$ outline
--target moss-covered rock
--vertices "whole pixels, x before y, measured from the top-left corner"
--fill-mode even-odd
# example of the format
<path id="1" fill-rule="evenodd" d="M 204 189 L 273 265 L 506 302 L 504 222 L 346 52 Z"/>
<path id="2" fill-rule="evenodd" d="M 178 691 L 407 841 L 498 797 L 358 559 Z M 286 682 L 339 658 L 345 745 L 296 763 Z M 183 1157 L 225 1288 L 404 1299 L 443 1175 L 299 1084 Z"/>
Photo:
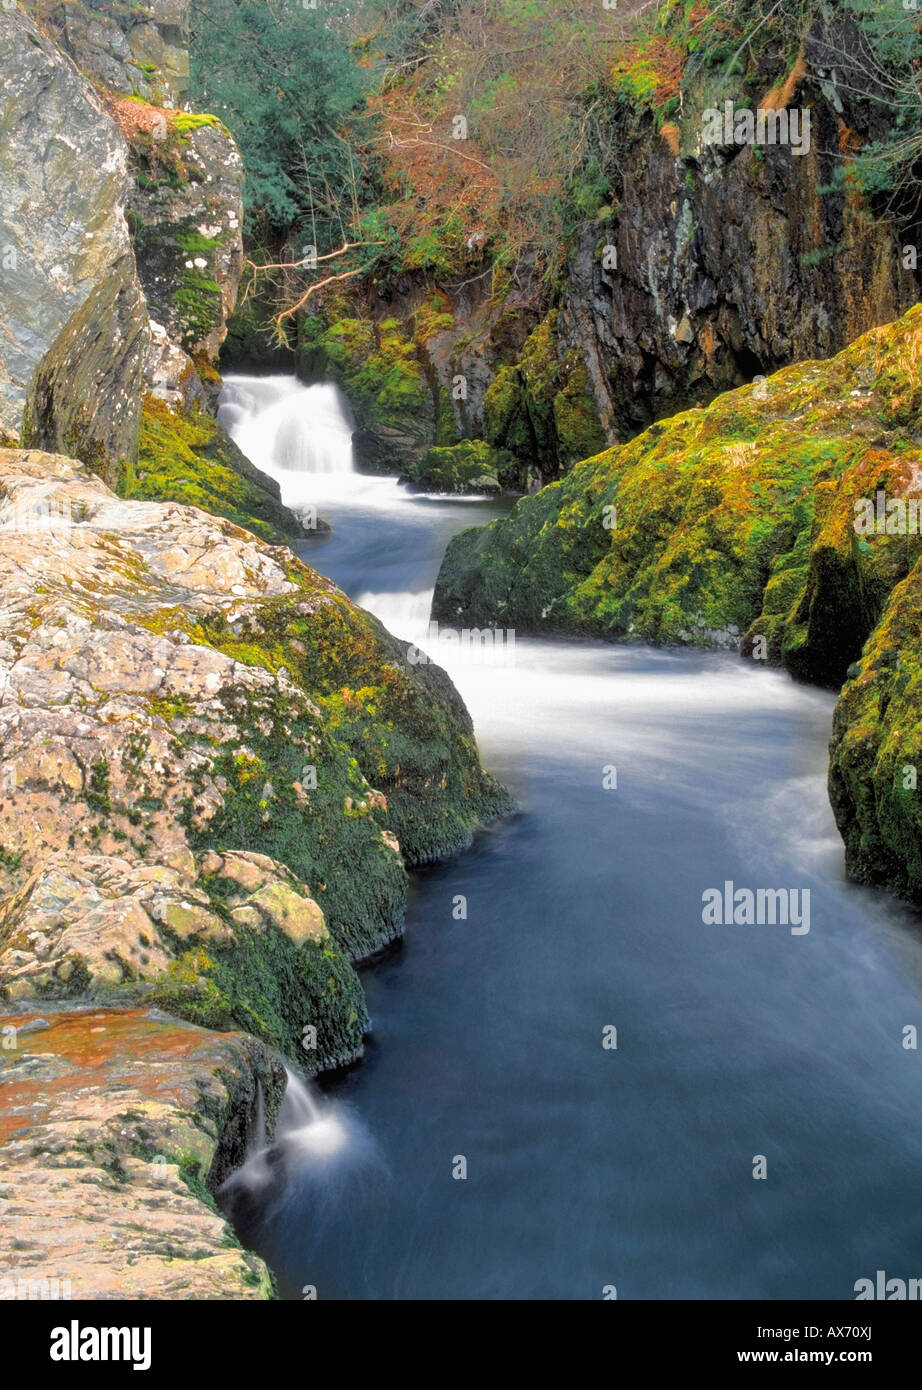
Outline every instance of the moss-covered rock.
<path id="1" fill-rule="evenodd" d="M 910 575 L 895 588 L 885 612 L 842 691 L 834 716 L 828 789 L 838 825 L 844 839 L 848 872 L 860 882 L 882 884 L 922 904 L 922 746 L 922 563 L 917 563 Z"/>
<path id="2" fill-rule="evenodd" d="M 922 305 L 894 324 L 869 333 L 828 363 L 805 363 L 652 427 L 636 439 L 583 462 L 561 481 L 519 502 L 510 517 L 456 537 L 449 546 L 436 588 L 434 615 L 441 620 L 582 632 L 676 643 L 736 645 L 745 633 L 747 651 L 763 636 L 767 656 L 803 676 L 838 684 L 866 638 L 891 587 L 908 572 L 921 550 L 918 535 L 859 535 L 854 528 L 855 502 L 883 488 L 892 498 L 915 491 L 922 392 L 918 372 L 922 327 Z"/>
<path id="3" fill-rule="evenodd" d="M 135 182 L 128 211 L 137 265 L 152 320 L 198 364 L 214 369 L 226 330 L 226 321 L 235 306 L 243 262 L 242 239 L 242 158 L 229 132 L 214 115 L 145 107 L 124 100 L 115 106 L 123 133 L 128 137 Z"/>
<path id="4" fill-rule="evenodd" d="M 480 766 L 469 714 L 443 671 L 413 664 L 403 643 L 285 549 L 266 546 L 245 530 L 175 503 L 120 500 L 75 462 L 59 457 L 11 450 L 0 457 L 0 585 L 11 598 L 0 616 L 0 785 L 17 791 L 0 799 L 0 996 L 10 999 L 81 998 L 120 1004 L 147 997 L 206 1027 L 242 1027 L 294 1055 L 306 1028 L 315 1029 L 307 1062 L 313 1069 L 342 1065 L 359 1057 L 367 1021 L 361 990 L 350 962 L 370 955 L 401 933 L 407 887 L 406 864 L 429 860 L 467 845 L 480 821 L 509 807 L 508 797 Z"/>
<path id="5" fill-rule="evenodd" d="M 368 472 L 397 472 L 415 465 L 437 438 L 437 404 L 412 340 L 406 336 L 396 318 L 376 320 L 352 317 L 339 318 L 328 324 L 314 316 L 299 320 L 298 352 L 299 372 L 307 379 L 332 378 L 345 389 L 356 416 L 355 453 L 358 468 Z"/>
<path id="6" fill-rule="evenodd" d="M 303 536 L 303 528 L 293 513 L 281 503 L 278 483 L 256 467 L 243 454 L 213 417 L 201 410 L 173 411 L 163 402 L 148 396 L 143 407 L 137 465 L 126 469 L 118 489 L 122 497 L 177 502 L 197 506 L 217 516 L 223 516 L 266 540 L 277 541 Z"/>
<path id="7" fill-rule="evenodd" d="M 501 490 L 506 479 L 515 476 L 516 460 L 508 451 L 497 449 L 483 441 L 464 441 L 445 447 L 435 447 L 426 451 L 419 463 L 409 466 L 402 476 L 405 480 L 416 486 L 430 491 L 454 494 L 496 492 Z"/>
<path id="8" fill-rule="evenodd" d="M 542 480 L 552 480 L 581 459 L 594 455 L 605 446 L 606 439 L 589 387 L 588 375 L 580 354 L 574 349 L 559 355 L 557 341 L 558 313 L 552 310 L 526 340 L 517 363 L 500 367 L 484 396 L 484 437 L 489 443 L 512 453 L 519 462 L 519 485 L 526 486 L 530 469 L 536 469 Z"/>

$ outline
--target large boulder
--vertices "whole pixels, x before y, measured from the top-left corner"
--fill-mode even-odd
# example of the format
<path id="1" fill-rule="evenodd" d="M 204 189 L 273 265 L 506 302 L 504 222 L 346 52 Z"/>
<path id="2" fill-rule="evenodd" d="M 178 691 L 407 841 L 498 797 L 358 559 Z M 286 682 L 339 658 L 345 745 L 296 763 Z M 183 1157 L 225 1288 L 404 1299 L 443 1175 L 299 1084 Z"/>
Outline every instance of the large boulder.
<path id="1" fill-rule="evenodd" d="M 23 13 L 2 9 L 0 23 L 4 57 L 0 96 L 0 312 L 5 329 L 0 342 L 0 431 L 8 437 L 75 454 L 112 480 L 136 449 L 144 362 L 148 343 L 147 317 L 124 213 L 129 181 L 127 150 L 122 136 L 87 82 Z"/>
<path id="2" fill-rule="evenodd" d="M 469 716 L 443 671 L 413 664 L 406 646 L 289 553 L 192 507 L 120 500 L 74 460 L 32 452 L 0 451 L 0 591 L 5 595 L 0 614 L 0 990 L 7 999 L 91 997 L 121 1004 L 142 996 L 207 1027 L 240 1026 L 292 1052 L 309 1024 L 316 1029 L 313 1068 L 341 1065 L 359 1057 L 367 1021 L 361 988 L 349 962 L 379 949 L 402 931 L 407 863 L 422 862 L 469 844 L 478 822 L 509 807 L 508 798 L 480 767 Z"/>
<path id="3" fill-rule="evenodd" d="M 853 524 L 860 499 L 919 495 L 917 434 L 922 413 L 918 366 L 922 343 L 922 305 L 895 323 L 872 331 L 827 363 L 806 362 L 649 428 L 634 440 L 579 463 L 566 478 L 519 502 L 509 517 L 454 537 L 446 552 L 435 593 L 433 615 L 448 623 L 586 632 L 620 639 L 735 646 L 786 666 L 799 676 L 839 686 L 893 590 L 922 552 L 919 534 L 860 534 Z"/>

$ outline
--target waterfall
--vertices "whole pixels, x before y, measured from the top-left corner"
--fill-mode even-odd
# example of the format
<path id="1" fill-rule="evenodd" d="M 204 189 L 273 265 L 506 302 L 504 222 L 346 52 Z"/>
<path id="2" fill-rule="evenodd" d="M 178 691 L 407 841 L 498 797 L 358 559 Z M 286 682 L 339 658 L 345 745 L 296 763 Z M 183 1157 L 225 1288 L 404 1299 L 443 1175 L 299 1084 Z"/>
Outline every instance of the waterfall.
<path id="1" fill-rule="evenodd" d="M 261 378 L 230 375 L 225 379 L 218 414 L 219 420 L 234 441 L 254 464 L 281 482 L 280 474 L 347 474 L 353 471 L 352 435 L 355 425 L 347 399 L 335 384 L 328 382 L 307 386 L 293 377 L 280 375 Z"/>
<path id="2" fill-rule="evenodd" d="M 283 1146 L 296 1163 L 306 1160 L 331 1158 L 347 1147 L 349 1140 L 348 1128 L 337 1107 L 329 1102 L 319 1102 L 304 1083 L 286 1067 L 287 1084 L 279 1115 L 275 1143 Z"/>
<path id="3" fill-rule="evenodd" d="M 286 1086 L 272 1140 L 267 1140 L 262 1086 L 258 1085 L 256 1113 L 252 1137 L 243 1164 L 226 1179 L 218 1194 L 234 1220 L 248 1223 L 258 1211 L 261 1219 L 277 1210 L 286 1193 L 304 1180 L 322 1188 L 341 1181 L 343 1168 L 366 1163 L 375 1150 L 361 1124 L 347 1107 L 324 1099 L 286 1066 Z"/>

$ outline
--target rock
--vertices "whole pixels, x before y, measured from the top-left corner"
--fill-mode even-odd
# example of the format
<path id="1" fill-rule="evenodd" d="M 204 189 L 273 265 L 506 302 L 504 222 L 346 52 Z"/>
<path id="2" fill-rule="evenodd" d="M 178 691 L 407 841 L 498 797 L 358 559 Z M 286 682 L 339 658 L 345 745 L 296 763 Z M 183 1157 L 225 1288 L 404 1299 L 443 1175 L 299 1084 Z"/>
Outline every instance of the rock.
<path id="1" fill-rule="evenodd" d="M 508 798 L 480 768 L 468 714 L 443 671 L 414 667 L 403 644 L 292 556 L 194 508 L 118 499 L 94 476 L 66 457 L 2 450 L 0 461 L 0 849 L 0 989 L 6 997 L 85 998 L 122 1003 L 143 998 L 208 1027 L 242 1026 L 280 1047 L 295 1049 L 307 1022 L 318 1028 L 317 1068 L 342 1065 L 360 1056 L 367 1018 L 361 988 L 348 961 L 370 954 L 401 931 L 406 888 L 405 862 L 421 862 L 469 843 L 476 823 L 509 807 Z"/>
<path id="2" fill-rule="evenodd" d="M 922 760 L 922 677 L 922 566 L 918 560 L 910 574 L 894 588 L 882 617 L 842 691 L 835 711 L 830 749 L 829 795 L 844 843 L 847 871 L 858 882 L 882 885 L 917 903 L 922 903 L 922 815 L 920 811 L 918 774 Z"/>
<path id="3" fill-rule="evenodd" d="M 506 464 L 505 473 L 523 491 L 536 474 L 544 482 L 551 481 L 577 461 L 602 451 L 607 441 L 588 386 L 587 374 L 576 352 L 562 354 L 558 340 L 558 313 L 553 310 L 526 340 L 517 365 L 500 368 L 484 396 L 484 436 L 493 446 L 510 452 L 518 462 L 513 468 Z"/>
<path id="4" fill-rule="evenodd" d="M 5 74 L 0 103 L 0 238 L 5 264 L 0 283 L 0 314 L 6 327 L 0 346 L 0 430 L 8 436 L 75 452 L 112 481 L 136 449 L 140 404 L 139 388 L 147 349 L 147 320 L 123 212 L 129 183 L 126 145 L 92 89 L 44 35 L 19 10 L 0 12 Z"/>
<path id="5" fill-rule="evenodd" d="M 285 884 L 273 883 L 261 888 L 251 896 L 250 903 L 267 919 L 298 946 L 307 940 L 320 941 L 328 936 L 323 913 L 315 901 L 307 894 L 298 894 Z"/>
<path id="6" fill-rule="evenodd" d="M 787 146 L 725 150 L 701 144 L 701 112 L 732 98 L 743 108 L 751 104 L 753 78 L 763 94 L 790 74 L 790 52 L 771 22 L 763 26 L 755 57 L 758 72 L 731 77 L 697 50 L 685 59 L 677 117 L 678 155 L 662 135 L 661 120 L 635 100 L 610 102 L 611 157 L 605 171 L 615 212 L 600 224 L 586 224 L 572 253 L 560 308 L 559 342 L 578 353 L 584 363 L 602 425 L 624 440 L 658 419 L 798 360 L 830 357 L 869 329 L 893 321 L 920 297 L 920 275 L 902 268 L 903 237 L 895 221 L 873 215 L 866 200 L 835 184 L 842 149 L 868 148 L 887 136 L 890 118 L 883 107 L 865 99 L 867 48 L 851 14 L 841 7 L 815 7 L 804 40 L 797 105 L 811 114 L 810 151 L 795 158 Z"/>
<path id="7" fill-rule="evenodd" d="M 114 7 L 109 0 L 67 0 L 54 8 L 35 0 L 25 0 L 25 6 L 48 24 L 62 48 L 68 53 L 81 72 L 116 92 L 136 94 L 146 100 L 164 101 L 174 107 L 182 104 L 189 87 L 188 28 L 189 0 L 147 0 L 143 6 Z"/>
<path id="8" fill-rule="evenodd" d="M 511 454 L 494 448 L 482 441 L 465 441 L 449 447 L 435 447 L 427 450 L 418 464 L 413 465 L 401 476 L 414 487 L 428 491 L 457 494 L 489 492 L 496 493 L 503 487 L 500 478 L 515 469 L 516 461 Z"/>
<path id="9" fill-rule="evenodd" d="M 913 441 L 922 409 L 915 364 L 922 340 L 922 305 L 896 323 L 867 334 L 827 364 L 809 363 L 779 372 L 764 383 L 721 396 L 709 406 L 654 425 L 638 438 L 578 465 L 558 486 L 521 500 L 508 518 L 455 537 L 448 547 L 436 587 L 433 616 L 446 623 L 589 632 L 621 639 L 736 646 L 742 631 L 747 652 L 763 638 L 766 659 L 786 664 L 797 676 L 840 685 L 895 585 L 904 577 L 922 549 L 919 536 L 877 536 L 863 543 L 854 528 L 856 500 L 885 488 L 891 496 L 917 495 L 919 487 Z"/>
<path id="10" fill-rule="evenodd" d="M 271 1118 L 285 1084 L 283 1066 L 260 1043 L 239 1033 L 218 1034 L 142 1010 L 77 1010 L 47 1014 L 46 1028 L 33 1036 L 27 1013 L 0 1017 L 5 1047 L 0 1053 L 0 1153 L 5 1181 L 0 1193 L 0 1215 L 5 1237 L 0 1263 L 0 1299 L 54 1297 L 80 1299 L 265 1299 L 273 1296 L 271 1276 L 260 1258 L 242 1250 L 210 1195 L 242 1158 L 257 1115 L 257 1088 L 261 1088 Z"/>
<path id="11" fill-rule="evenodd" d="M 153 398 L 166 404 L 171 411 L 182 412 L 190 409 L 207 410 L 208 396 L 192 360 L 186 352 L 170 339 L 166 329 L 152 319 L 150 323 L 151 338 L 145 365 L 145 381 Z"/>
<path id="12" fill-rule="evenodd" d="M 170 339 L 201 367 L 214 371 L 226 332 L 226 320 L 234 306 L 243 263 L 242 232 L 243 165 L 239 150 L 225 127 L 214 116 L 160 111 L 162 139 L 151 139 L 148 123 L 128 102 L 118 104 L 119 119 L 130 144 L 135 181 L 130 196 L 129 211 L 138 270 L 151 315 Z"/>
<path id="13" fill-rule="evenodd" d="M 142 409 L 137 464 L 128 470 L 119 487 L 121 495 L 134 498 L 175 501 L 198 506 L 216 516 L 223 516 L 270 542 L 302 537 L 306 534 L 298 518 L 282 504 L 279 483 L 252 464 L 213 416 L 207 412 L 198 374 L 188 357 L 167 340 L 166 351 L 175 364 L 183 363 L 172 403 L 148 396 Z M 180 401 L 191 397 L 193 403 L 185 407 Z M 321 521 L 318 531 L 326 527 Z"/>
<path id="14" fill-rule="evenodd" d="M 357 468 L 367 473 L 398 472 L 412 468 L 436 439 L 436 403 L 414 345 L 393 316 L 378 321 L 363 318 L 343 319 L 326 328 L 320 319 L 303 320 L 299 325 L 299 371 L 307 380 L 322 376 L 336 380 L 347 393 L 358 424 L 353 440 Z"/>

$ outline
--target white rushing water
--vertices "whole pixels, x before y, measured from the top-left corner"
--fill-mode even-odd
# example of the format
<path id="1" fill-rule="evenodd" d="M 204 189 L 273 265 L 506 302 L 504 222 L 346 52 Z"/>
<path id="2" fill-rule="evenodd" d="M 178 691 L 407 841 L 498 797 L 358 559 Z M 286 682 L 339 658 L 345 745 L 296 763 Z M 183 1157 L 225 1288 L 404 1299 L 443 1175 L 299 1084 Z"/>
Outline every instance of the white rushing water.
<path id="1" fill-rule="evenodd" d="M 250 460 L 296 494 L 305 476 L 350 474 L 353 470 L 352 434 L 356 426 L 347 399 L 334 383 L 320 383 L 308 386 L 291 377 L 279 375 L 256 378 L 229 375 L 225 380 L 219 411 L 219 421 Z"/>
<path id="2" fill-rule="evenodd" d="M 244 1220 L 254 1207 L 264 1214 L 281 1212 L 293 1193 L 305 1185 L 318 1195 L 333 1192 L 350 1169 L 364 1169 L 378 1161 L 376 1148 L 362 1123 L 349 1106 L 324 1097 L 286 1066 L 286 1086 L 271 1140 L 267 1136 L 262 1085 L 258 1089 L 256 1122 L 244 1163 L 224 1182 L 220 1190 L 221 1199 L 235 1216 Z"/>
<path id="3" fill-rule="evenodd" d="M 298 1177 L 257 1202 L 254 1242 L 294 1298 L 308 1280 L 323 1298 L 596 1298 L 609 1281 L 627 1298 L 852 1298 L 854 1281 L 877 1270 L 915 1275 L 922 1230 L 916 1211 L 922 1155 L 922 1071 L 900 1042 L 906 1024 L 922 1025 L 922 947 L 917 916 L 883 894 L 847 883 L 824 779 L 833 696 L 729 655 L 515 635 L 514 660 L 471 660 L 456 643 L 433 645 L 428 624 L 432 587 L 450 535 L 501 514 L 504 503 L 414 496 L 395 480 L 307 467 L 300 473 L 258 443 L 257 424 L 274 389 L 274 419 L 310 436 L 301 390 L 235 379 L 228 398 L 233 436 L 279 482 L 288 505 L 315 506 L 333 525 L 332 540 L 298 547 L 304 558 L 449 671 L 470 711 L 484 762 L 519 798 L 521 814 L 484 831 L 470 853 L 413 877 L 403 950 L 363 975 L 374 1031 L 369 1060 L 335 1083 L 336 1109 L 318 1114 L 292 1089 L 282 1148 Z M 769 927 L 703 926 L 702 892 L 729 879 L 751 886 L 792 885 L 812 892 L 811 931 L 800 937 Z M 449 1163 L 457 1153 L 469 1158 L 471 1181 L 452 1182 Z M 753 1181 L 753 1154 L 767 1155 L 769 1180 Z M 602 1050 L 602 1029 L 617 1024 L 618 1050 Z M 465 921 L 451 915 L 457 893 L 468 903 Z M 605 789 L 605 768 L 617 769 L 616 789 Z"/>

